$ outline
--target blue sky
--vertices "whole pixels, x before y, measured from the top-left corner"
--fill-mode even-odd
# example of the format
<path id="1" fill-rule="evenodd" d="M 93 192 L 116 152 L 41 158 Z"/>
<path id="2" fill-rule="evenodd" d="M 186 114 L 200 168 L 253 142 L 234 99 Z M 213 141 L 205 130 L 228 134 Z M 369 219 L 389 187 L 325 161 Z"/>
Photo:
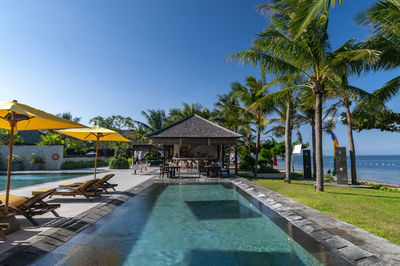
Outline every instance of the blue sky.
<path id="1" fill-rule="evenodd" d="M 106 116 L 116 114 L 132 117 L 137 120 L 143 120 L 139 111 L 154 108 L 168 109 L 181 106 L 182 101 L 190 103 L 197 102 L 212 109 L 217 94 L 226 93 L 232 81 L 243 81 L 248 74 L 260 77 L 256 69 L 224 61 L 229 54 L 249 48 L 254 35 L 266 27 L 266 19 L 256 12 L 255 5 L 264 1 L 246 0 L 202 0 L 157 0 L 149 1 L 127 0 L 110 1 L 100 0 L 47 0 L 3 1 L 0 13 L 0 88 L 2 100 L 17 100 L 37 107 L 52 113 L 70 111 L 73 115 L 82 117 L 84 123 L 96 115 Z M 369 32 L 353 24 L 353 17 L 374 1 L 370 0 L 347 0 L 344 4 L 333 9 L 329 31 L 333 49 L 350 38 L 364 39 Z M 400 144 L 397 133 L 382 133 L 378 131 L 367 131 L 355 134 L 358 154 L 399 154 Z M 399 72 L 398 71 L 370 74 L 353 80 L 353 84 L 369 91 L 376 89 Z M 347 145 L 346 128 L 339 125 L 336 132 L 341 145 Z M 324 137 L 324 154 L 331 154 L 333 149 L 329 136 Z M 301 131 L 305 140 L 309 141 L 310 132 L 307 125 Z M 396 98 L 390 104 L 396 111 L 400 99 Z"/>

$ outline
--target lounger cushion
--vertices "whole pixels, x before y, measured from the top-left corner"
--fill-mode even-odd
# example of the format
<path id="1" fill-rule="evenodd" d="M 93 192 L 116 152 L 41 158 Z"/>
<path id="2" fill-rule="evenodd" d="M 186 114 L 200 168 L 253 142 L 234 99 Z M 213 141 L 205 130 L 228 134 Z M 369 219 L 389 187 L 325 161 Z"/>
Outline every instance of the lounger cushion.
<path id="1" fill-rule="evenodd" d="M 81 185 L 76 188 L 78 191 L 78 189 L 82 189 L 86 187 L 89 183 L 93 182 L 93 180 L 89 180 L 87 181 Z"/>
<path id="2" fill-rule="evenodd" d="M 27 198 L 14 195 L 10 194 L 9 197 L 9 204 L 15 207 L 17 207 L 24 203 L 28 200 Z M 0 200 L 1 202 L 5 202 L 6 200 L 5 201 L 6 194 L 4 193 L 2 194 L 0 194 Z"/>
<path id="3" fill-rule="evenodd" d="M 69 183 L 65 184 L 59 185 L 59 187 L 67 187 L 77 185 L 74 183 Z"/>
<path id="4" fill-rule="evenodd" d="M 41 189 L 32 191 L 32 195 L 39 194 L 47 191 L 53 189 L 51 188 L 45 188 Z"/>

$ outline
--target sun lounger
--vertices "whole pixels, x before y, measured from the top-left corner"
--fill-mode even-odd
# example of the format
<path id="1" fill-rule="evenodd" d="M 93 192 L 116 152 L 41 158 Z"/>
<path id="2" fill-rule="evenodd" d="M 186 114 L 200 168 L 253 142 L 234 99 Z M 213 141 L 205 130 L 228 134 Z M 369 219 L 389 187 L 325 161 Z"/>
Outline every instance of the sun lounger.
<path id="1" fill-rule="evenodd" d="M 100 193 L 104 190 L 94 187 L 94 184 L 98 182 L 97 178 L 86 182 L 76 187 L 63 187 L 57 188 L 56 187 L 55 192 L 53 192 L 51 196 L 55 195 L 66 196 L 72 196 L 74 197 L 78 195 L 81 195 L 85 197 L 90 201 L 90 197 L 101 197 Z M 46 191 L 51 190 L 50 188 L 44 188 L 44 189 L 33 191 L 32 192 L 33 195 L 42 193 Z"/>
<path id="2" fill-rule="evenodd" d="M 48 204 L 42 200 L 48 197 L 57 190 L 53 189 L 52 190 L 48 190 L 44 192 L 35 194 L 34 196 L 30 198 L 17 196 L 15 195 L 10 195 L 9 200 L 9 212 L 13 213 L 17 215 L 22 215 L 28 219 L 35 226 L 39 225 L 37 221 L 32 216 L 40 215 L 44 214 L 48 212 L 52 212 L 54 216 L 59 217 L 59 216 L 55 210 L 60 207 L 60 204 Z M 0 194 L 0 202 L 5 202 L 5 194 Z"/>
<path id="3" fill-rule="evenodd" d="M 93 185 L 94 188 L 98 188 L 104 190 L 104 192 L 108 193 L 107 189 L 112 189 L 116 192 L 115 187 L 119 185 L 117 184 L 112 184 L 108 182 L 111 178 L 115 176 L 114 174 L 107 174 L 109 175 L 105 175 L 103 178 L 99 179 L 94 179 L 98 181 Z M 79 183 L 70 183 L 59 185 L 59 186 L 63 188 L 68 187 L 77 187 L 83 184 L 82 182 L 77 182 Z"/>

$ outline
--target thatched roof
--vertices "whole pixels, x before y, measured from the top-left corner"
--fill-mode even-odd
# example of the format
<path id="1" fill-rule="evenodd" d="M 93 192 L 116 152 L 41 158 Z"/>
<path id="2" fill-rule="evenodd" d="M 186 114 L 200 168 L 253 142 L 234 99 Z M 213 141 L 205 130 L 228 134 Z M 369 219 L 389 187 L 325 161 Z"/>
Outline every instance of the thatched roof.
<path id="1" fill-rule="evenodd" d="M 220 144 L 231 144 L 236 143 L 236 141 L 241 135 L 218 125 L 197 115 L 192 115 L 157 131 L 145 135 L 150 138 L 152 144 L 169 144 L 173 143 L 180 144 Z"/>
<path id="2" fill-rule="evenodd" d="M 212 122 L 197 115 L 191 115 L 177 122 L 159 130 L 149 134 L 147 136 L 151 138 L 154 137 L 162 138 L 164 137 L 169 138 L 169 137 L 192 138 L 238 138 L 242 136 L 230 130 L 220 126 Z"/>

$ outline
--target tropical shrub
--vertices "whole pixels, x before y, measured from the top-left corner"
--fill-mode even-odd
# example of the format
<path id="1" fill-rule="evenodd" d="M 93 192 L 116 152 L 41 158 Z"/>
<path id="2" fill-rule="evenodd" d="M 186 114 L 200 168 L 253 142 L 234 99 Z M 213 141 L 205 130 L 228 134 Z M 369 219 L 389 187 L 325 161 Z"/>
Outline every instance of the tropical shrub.
<path id="1" fill-rule="evenodd" d="M 273 165 L 273 153 L 272 151 L 268 149 L 262 148 L 259 155 L 260 156 L 259 163 L 260 167 L 266 167 L 268 165 Z"/>
<path id="2" fill-rule="evenodd" d="M 65 170 L 72 169 L 91 168 L 94 167 L 95 163 L 94 159 L 93 161 L 77 161 L 79 162 L 68 161 L 63 163 L 62 162 L 61 169 Z M 96 162 L 98 167 L 103 166 L 107 166 L 108 163 L 105 161 L 100 160 Z"/>
<path id="3" fill-rule="evenodd" d="M 10 130 L 2 129 L 0 129 L 0 145 L 9 145 L 10 135 Z M 17 131 L 15 131 L 14 136 L 14 144 L 21 144 L 25 141 L 23 139 L 20 135 L 19 136 Z"/>
<path id="4" fill-rule="evenodd" d="M 335 181 L 333 177 L 330 175 L 325 175 L 324 178 L 326 180 L 328 180 L 332 182 Z"/>
<path id="5" fill-rule="evenodd" d="M 241 160 L 239 164 L 239 169 L 242 170 L 249 171 L 253 171 L 254 169 L 255 160 L 250 154 L 246 154 L 245 156 L 241 158 Z"/>
<path id="6" fill-rule="evenodd" d="M 12 157 L 12 162 L 15 163 L 21 163 L 23 162 L 23 158 L 19 155 L 13 154 Z"/>
<path id="7" fill-rule="evenodd" d="M 269 166 L 261 166 L 259 170 L 259 173 L 280 173 L 280 171 Z"/>
<path id="8" fill-rule="evenodd" d="M 44 163 L 44 159 L 38 155 L 34 153 L 33 153 L 31 158 L 31 162 L 32 164 L 35 163 Z"/>
<path id="9" fill-rule="evenodd" d="M 129 163 L 127 158 L 123 157 L 111 157 L 109 161 L 109 168 L 112 169 L 129 169 L 130 164 Z"/>
<path id="10" fill-rule="evenodd" d="M 36 145 L 63 145 L 64 143 L 64 141 L 59 134 L 55 133 L 52 133 L 50 132 L 45 135 L 42 135 L 41 137 L 41 141 Z"/>

